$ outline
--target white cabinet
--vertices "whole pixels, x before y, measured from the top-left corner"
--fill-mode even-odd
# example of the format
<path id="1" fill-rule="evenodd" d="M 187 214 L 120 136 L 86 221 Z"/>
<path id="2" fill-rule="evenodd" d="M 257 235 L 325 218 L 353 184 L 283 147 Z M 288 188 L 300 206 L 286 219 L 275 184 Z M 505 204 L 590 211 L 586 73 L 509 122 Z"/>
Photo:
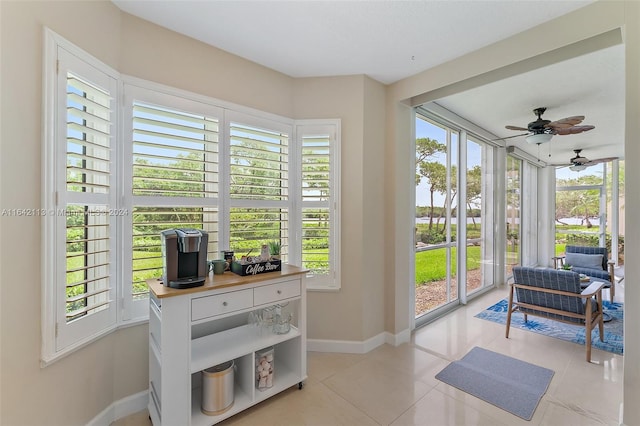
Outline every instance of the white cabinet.
<path id="1" fill-rule="evenodd" d="M 209 275 L 204 286 L 188 289 L 174 289 L 165 287 L 157 280 L 148 280 L 150 291 L 149 347 L 149 413 L 154 426 L 163 425 L 213 425 L 292 386 L 301 386 L 306 377 L 306 292 L 304 278 L 306 270 L 291 265 L 282 265 L 282 271 L 242 277 L 229 272 L 222 275 Z M 217 415 L 208 415 L 201 412 L 202 371 L 230 360 L 234 360 L 234 404 L 226 411 Z M 284 310 L 292 315 L 292 326 L 287 334 L 276 334 L 248 323 L 249 313 L 267 308 L 275 304 L 285 305 Z M 273 347 L 273 387 L 257 390 L 255 359 L 256 354 Z"/>

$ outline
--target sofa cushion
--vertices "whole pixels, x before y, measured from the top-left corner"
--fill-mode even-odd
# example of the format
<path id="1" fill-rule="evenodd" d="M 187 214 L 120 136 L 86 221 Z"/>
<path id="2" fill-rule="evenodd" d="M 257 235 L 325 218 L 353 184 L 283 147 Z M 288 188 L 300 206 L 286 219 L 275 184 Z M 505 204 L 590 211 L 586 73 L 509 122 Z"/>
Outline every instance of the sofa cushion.
<path id="1" fill-rule="evenodd" d="M 603 255 L 599 254 L 592 254 L 570 253 L 565 253 L 565 263 L 577 267 L 588 268 L 602 270 Z"/>

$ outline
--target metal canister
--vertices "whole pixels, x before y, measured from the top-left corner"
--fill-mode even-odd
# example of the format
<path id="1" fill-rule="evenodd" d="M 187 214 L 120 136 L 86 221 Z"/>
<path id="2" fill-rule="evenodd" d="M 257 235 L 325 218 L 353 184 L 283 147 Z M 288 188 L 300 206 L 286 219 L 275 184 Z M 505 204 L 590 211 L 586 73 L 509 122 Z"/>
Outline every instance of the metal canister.
<path id="1" fill-rule="evenodd" d="M 232 360 L 202 371 L 202 393 L 201 410 L 204 414 L 211 415 L 218 415 L 228 410 L 233 406 L 234 400 L 234 361 Z"/>

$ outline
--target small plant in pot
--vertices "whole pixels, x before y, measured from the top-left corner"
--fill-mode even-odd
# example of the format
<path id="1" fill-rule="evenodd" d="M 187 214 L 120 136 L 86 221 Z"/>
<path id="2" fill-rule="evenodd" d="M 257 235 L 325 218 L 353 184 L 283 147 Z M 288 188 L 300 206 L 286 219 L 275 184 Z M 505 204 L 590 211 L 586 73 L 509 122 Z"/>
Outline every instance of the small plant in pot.
<path id="1" fill-rule="evenodd" d="M 268 242 L 269 249 L 271 257 L 274 259 L 280 259 L 281 251 L 281 242 L 277 240 L 273 240 Z"/>
<path id="2" fill-rule="evenodd" d="M 572 270 L 572 265 L 568 264 L 563 264 L 562 267 L 563 270 Z"/>

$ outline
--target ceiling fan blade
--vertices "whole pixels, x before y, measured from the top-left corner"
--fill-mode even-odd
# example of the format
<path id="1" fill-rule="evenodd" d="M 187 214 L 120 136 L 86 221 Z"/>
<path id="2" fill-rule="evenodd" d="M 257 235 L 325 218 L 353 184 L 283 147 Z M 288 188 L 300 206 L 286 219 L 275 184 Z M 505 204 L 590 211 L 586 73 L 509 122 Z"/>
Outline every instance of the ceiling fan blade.
<path id="1" fill-rule="evenodd" d="M 552 129 L 551 133 L 559 135 L 563 135 L 576 134 L 591 130 L 595 128 L 595 126 L 589 125 L 582 125 L 580 126 L 574 126 L 566 128 L 552 128 Z"/>
<path id="2" fill-rule="evenodd" d="M 582 164 L 589 166 L 611 161 L 616 160 L 619 158 L 617 157 L 608 157 L 606 158 L 602 158 L 593 160 Z"/>
<path id="3" fill-rule="evenodd" d="M 572 116 L 568 117 L 548 123 L 545 127 L 558 129 L 561 128 L 569 128 L 574 126 L 580 123 L 584 120 L 585 116 Z"/>
<path id="4" fill-rule="evenodd" d="M 507 137 L 501 138 L 497 138 L 492 140 L 492 141 L 496 141 L 509 139 L 517 137 L 525 136 L 529 134 L 530 133 L 525 133 L 523 134 L 515 135 Z M 524 130 L 526 130 L 525 128 Z"/>
<path id="5" fill-rule="evenodd" d="M 528 131 L 528 129 L 523 127 L 507 125 L 508 126 L 505 126 L 506 129 L 513 130 L 524 131 Z"/>

